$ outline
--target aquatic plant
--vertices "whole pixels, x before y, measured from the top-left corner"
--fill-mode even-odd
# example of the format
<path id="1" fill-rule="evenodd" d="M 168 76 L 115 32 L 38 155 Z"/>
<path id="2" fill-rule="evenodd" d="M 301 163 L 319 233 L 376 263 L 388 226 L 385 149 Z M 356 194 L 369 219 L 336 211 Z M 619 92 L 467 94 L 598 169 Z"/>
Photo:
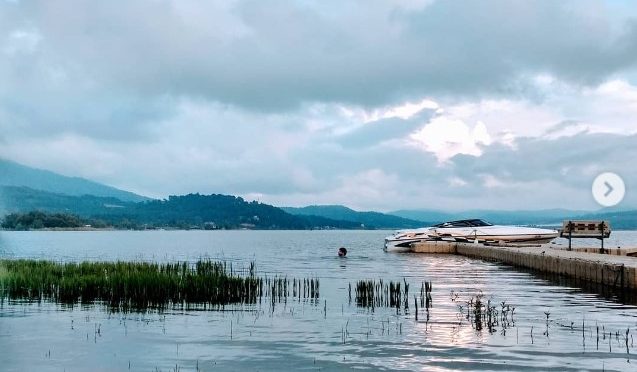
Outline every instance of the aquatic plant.
<path id="1" fill-rule="evenodd" d="M 489 333 L 494 333 L 499 325 L 503 334 L 505 334 L 507 329 L 515 324 L 514 317 L 515 308 L 504 301 L 500 302 L 500 309 L 493 305 L 491 299 L 485 300 L 483 292 L 480 292 L 466 301 L 464 305 L 458 305 L 459 310 L 477 331 L 482 331 L 485 325 Z M 452 301 L 457 302 L 458 296 L 452 293 Z M 466 306 L 466 314 L 464 311 Z"/>
<path id="2" fill-rule="evenodd" d="M 355 302 L 358 307 L 370 308 L 372 309 L 379 307 L 396 308 L 397 312 L 401 309 L 407 311 L 409 308 L 409 283 L 403 279 L 403 282 L 384 281 L 381 279 L 377 281 L 373 280 L 361 280 L 354 284 L 355 298 Z M 421 289 L 420 302 L 422 303 L 421 307 L 426 307 L 428 310 L 431 305 L 431 283 L 424 282 Z M 350 282 L 349 287 L 349 301 L 352 302 L 352 285 Z M 414 296 L 415 306 L 416 312 L 418 309 L 418 298 Z"/>
<path id="3" fill-rule="evenodd" d="M 171 306 L 184 306 L 192 304 L 207 306 L 223 306 L 229 304 L 253 304 L 261 300 L 265 292 L 275 301 L 287 298 L 290 279 L 284 278 L 263 279 L 254 275 L 254 265 L 250 266 L 249 275 L 243 276 L 233 273 L 232 267 L 225 263 L 208 260 L 200 260 L 192 264 L 184 262 L 158 264 L 146 262 L 98 262 L 62 263 L 40 260 L 1 260 L 0 265 L 0 297 L 16 300 L 38 301 L 47 300 L 65 304 L 88 303 L 100 302 L 118 310 L 142 310 L 152 308 L 161 309 Z M 303 279 L 304 294 L 318 298 L 318 279 Z M 293 279 L 300 289 L 301 279 Z"/>

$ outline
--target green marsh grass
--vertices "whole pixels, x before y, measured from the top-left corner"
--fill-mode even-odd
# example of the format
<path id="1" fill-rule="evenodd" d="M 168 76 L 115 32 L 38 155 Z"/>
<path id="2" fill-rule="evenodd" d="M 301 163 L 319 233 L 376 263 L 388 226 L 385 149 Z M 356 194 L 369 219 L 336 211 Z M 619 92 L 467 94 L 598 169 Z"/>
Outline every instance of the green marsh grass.
<path id="1" fill-rule="evenodd" d="M 7 268 L 5 266 L 2 262 L 1 260 L 0 262 L 0 282 L 2 282 L 8 274 Z"/>
<path id="2" fill-rule="evenodd" d="M 221 306 L 229 304 L 255 304 L 263 294 L 264 280 L 253 275 L 253 269 L 248 276 L 238 276 L 224 263 L 207 260 L 201 260 L 193 264 L 183 262 L 162 264 L 142 262 L 98 262 L 62 263 L 40 260 L 0 260 L 0 296 L 15 300 L 40 301 L 44 300 L 67 304 L 88 304 L 98 302 L 105 304 L 115 310 L 134 310 L 163 309 L 170 306 L 180 306 L 192 304 L 200 304 L 206 306 Z"/>

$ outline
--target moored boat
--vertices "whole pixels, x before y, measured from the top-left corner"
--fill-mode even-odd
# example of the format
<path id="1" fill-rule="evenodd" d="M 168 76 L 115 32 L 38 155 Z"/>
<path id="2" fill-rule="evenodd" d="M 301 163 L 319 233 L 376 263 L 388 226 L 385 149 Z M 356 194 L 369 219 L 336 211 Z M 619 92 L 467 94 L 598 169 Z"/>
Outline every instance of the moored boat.
<path id="1" fill-rule="evenodd" d="M 423 241 L 431 241 L 442 240 L 464 242 L 494 242 L 517 243 L 547 243 L 558 237 L 559 233 L 557 230 L 529 227 L 501 225 L 494 225 L 479 219 L 470 219 L 466 220 L 450 221 L 428 227 L 410 230 L 401 230 L 385 238 L 385 250 L 404 250 L 409 248 L 411 244 Z"/>

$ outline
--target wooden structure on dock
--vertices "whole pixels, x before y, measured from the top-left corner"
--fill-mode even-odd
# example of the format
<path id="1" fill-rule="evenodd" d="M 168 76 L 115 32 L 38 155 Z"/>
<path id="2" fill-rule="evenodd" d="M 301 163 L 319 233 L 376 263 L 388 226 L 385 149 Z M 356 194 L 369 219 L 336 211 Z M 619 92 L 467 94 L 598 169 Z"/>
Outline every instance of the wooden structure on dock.
<path id="1" fill-rule="evenodd" d="M 592 238 L 601 240 L 601 244 L 600 253 L 604 254 L 604 239 L 610 237 L 611 232 L 610 223 L 607 221 L 578 221 L 571 220 L 567 221 L 563 221 L 563 226 L 560 232 L 560 236 L 569 240 L 569 250 L 572 250 L 572 238 Z"/>

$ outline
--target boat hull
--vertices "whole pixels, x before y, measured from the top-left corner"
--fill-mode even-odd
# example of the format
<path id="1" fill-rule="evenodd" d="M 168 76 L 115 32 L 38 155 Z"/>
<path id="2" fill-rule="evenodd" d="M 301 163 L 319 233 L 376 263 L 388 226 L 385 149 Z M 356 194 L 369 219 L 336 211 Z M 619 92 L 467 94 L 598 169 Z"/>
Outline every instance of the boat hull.
<path id="1" fill-rule="evenodd" d="M 384 251 L 394 251 L 398 252 L 409 251 L 411 247 L 411 244 L 420 242 L 425 239 L 410 239 L 406 240 L 396 239 L 390 239 L 389 237 L 385 239 Z"/>
<path id="2" fill-rule="evenodd" d="M 439 241 L 441 240 L 463 242 L 473 242 L 477 241 L 482 243 L 487 242 L 524 243 L 546 244 L 558 237 L 559 233 L 555 230 L 524 227 L 500 226 L 495 225 L 478 228 L 428 228 L 409 231 L 400 231 L 385 239 L 384 250 L 390 250 L 409 249 L 413 243 L 425 241 Z"/>

